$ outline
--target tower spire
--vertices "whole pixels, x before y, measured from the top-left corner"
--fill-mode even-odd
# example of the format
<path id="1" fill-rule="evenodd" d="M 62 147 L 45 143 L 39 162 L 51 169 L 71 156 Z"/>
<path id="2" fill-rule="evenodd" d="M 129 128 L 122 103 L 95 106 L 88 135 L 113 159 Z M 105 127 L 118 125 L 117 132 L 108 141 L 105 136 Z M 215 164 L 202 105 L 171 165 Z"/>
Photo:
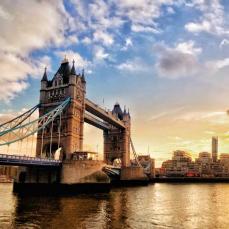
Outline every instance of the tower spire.
<path id="1" fill-rule="evenodd" d="M 73 59 L 72 63 L 73 63 L 71 70 L 71 75 L 76 75 L 75 66 L 74 65 L 75 61 Z"/>
<path id="2" fill-rule="evenodd" d="M 47 72 L 47 67 L 45 67 L 43 76 L 41 80 L 42 81 L 48 81 L 47 73 L 46 70 Z"/>
<path id="3" fill-rule="evenodd" d="M 84 82 L 86 82 L 84 73 L 84 69 L 82 69 L 82 82 L 86 83 Z"/>
<path id="4" fill-rule="evenodd" d="M 67 56 L 65 54 L 63 61 L 62 59 L 62 63 L 67 63 L 68 61 Z"/>

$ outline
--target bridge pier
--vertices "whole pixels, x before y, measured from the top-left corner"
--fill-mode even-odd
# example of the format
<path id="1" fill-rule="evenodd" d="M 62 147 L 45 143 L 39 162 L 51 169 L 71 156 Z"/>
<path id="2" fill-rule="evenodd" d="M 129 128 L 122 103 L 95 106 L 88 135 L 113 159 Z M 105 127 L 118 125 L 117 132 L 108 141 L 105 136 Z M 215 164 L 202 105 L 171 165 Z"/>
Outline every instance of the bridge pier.
<path id="1" fill-rule="evenodd" d="M 25 194 L 32 194 L 36 193 L 39 194 L 46 193 L 44 194 L 52 193 L 52 187 L 56 186 L 60 181 L 60 168 L 56 167 L 55 168 L 49 167 L 24 167 L 24 166 L 18 168 L 17 175 L 14 181 L 13 187 L 13 191 L 16 193 Z"/>
<path id="2" fill-rule="evenodd" d="M 20 194 L 76 194 L 82 192 L 108 192 L 110 189 L 110 180 L 108 176 L 101 170 L 104 165 L 103 161 L 91 160 L 76 160 L 72 159 L 63 161 L 62 166 L 60 167 L 19 167 L 17 175 L 14 181 L 13 191 Z"/>

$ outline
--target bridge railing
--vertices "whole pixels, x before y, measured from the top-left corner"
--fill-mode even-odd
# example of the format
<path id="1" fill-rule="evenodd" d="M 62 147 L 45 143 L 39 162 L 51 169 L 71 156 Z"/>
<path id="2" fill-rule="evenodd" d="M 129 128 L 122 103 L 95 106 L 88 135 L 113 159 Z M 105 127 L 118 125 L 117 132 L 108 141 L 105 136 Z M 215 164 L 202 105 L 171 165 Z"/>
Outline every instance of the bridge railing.
<path id="1" fill-rule="evenodd" d="M 42 158 L 34 157 L 26 156 L 10 155 L 4 154 L 0 154 L 0 160 L 4 160 L 5 158 L 5 160 L 12 159 L 24 161 L 30 161 L 45 162 L 50 162 L 59 163 L 63 162 L 61 160 L 57 160 L 46 158 Z"/>

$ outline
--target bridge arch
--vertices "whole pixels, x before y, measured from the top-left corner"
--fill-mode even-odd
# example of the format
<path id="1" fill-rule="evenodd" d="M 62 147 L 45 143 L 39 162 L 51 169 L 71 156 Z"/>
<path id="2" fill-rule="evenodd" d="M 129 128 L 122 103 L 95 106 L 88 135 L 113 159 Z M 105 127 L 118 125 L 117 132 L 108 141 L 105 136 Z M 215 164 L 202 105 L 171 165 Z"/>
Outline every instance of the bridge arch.
<path id="1" fill-rule="evenodd" d="M 63 159 L 67 158 L 66 157 L 66 152 L 65 154 L 64 149 L 62 145 L 60 144 L 59 146 L 58 142 L 54 142 L 56 141 L 52 142 L 53 143 L 49 142 L 47 143 L 43 146 L 42 153 L 42 157 L 55 159 L 55 154 L 58 148 L 61 148 L 60 154 L 60 158 Z M 51 146 L 51 152 L 50 149 L 50 144 Z"/>

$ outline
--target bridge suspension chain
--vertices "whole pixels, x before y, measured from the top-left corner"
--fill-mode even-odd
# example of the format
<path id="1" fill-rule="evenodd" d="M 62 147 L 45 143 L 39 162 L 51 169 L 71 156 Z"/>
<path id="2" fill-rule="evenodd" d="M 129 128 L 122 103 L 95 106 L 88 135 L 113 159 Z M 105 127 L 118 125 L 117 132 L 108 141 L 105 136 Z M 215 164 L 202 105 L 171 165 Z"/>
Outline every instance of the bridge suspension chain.
<path id="1" fill-rule="evenodd" d="M 130 140 L 132 151 L 138 166 L 141 167 L 142 167 L 141 163 L 139 162 L 137 152 L 136 151 L 132 140 L 130 136 Z"/>
<path id="2" fill-rule="evenodd" d="M 4 123 L 0 124 L 0 133 L 16 127 L 23 123 L 27 118 L 31 117 L 32 114 L 39 108 L 39 104 L 37 105 L 20 115 Z"/>
<path id="3" fill-rule="evenodd" d="M 17 124 L 13 125 L 13 127 L 9 128 L 4 128 L 4 130 L 0 131 L 0 146 L 9 145 L 15 142 L 20 141 L 26 138 L 27 137 L 34 135 L 36 133 L 41 130 L 44 131 L 44 128 L 52 122 L 57 117 L 61 114 L 65 107 L 69 104 L 70 100 L 70 98 L 68 98 L 64 101 L 58 106 L 49 112 L 38 118 L 34 120 L 24 124 L 20 120 L 20 123 L 18 120 Z M 28 115 L 24 116 L 23 120 L 25 120 L 25 117 L 29 118 L 26 116 Z M 16 117 L 15 120 L 17 119 Z"/>

